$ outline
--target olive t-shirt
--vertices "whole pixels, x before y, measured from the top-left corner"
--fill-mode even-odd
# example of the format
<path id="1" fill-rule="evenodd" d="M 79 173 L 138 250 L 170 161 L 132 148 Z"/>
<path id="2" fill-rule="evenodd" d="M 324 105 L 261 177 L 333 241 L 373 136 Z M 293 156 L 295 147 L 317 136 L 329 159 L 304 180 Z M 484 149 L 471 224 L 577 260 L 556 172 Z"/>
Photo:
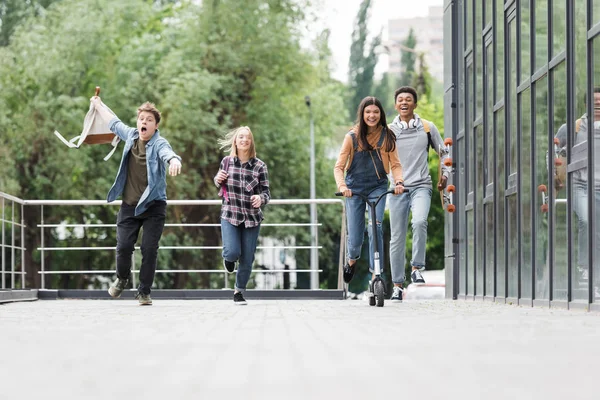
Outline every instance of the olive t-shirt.
<path id="1" fill-rule="evenodd" d="M 140 139 L 135 139 L 132 147 L 127 164 L 127 177 L 122 200 L 129 205 L 137 205 L 137 204 L 148 184 L 146 161 L 146 146 L 147 142 Z"/>

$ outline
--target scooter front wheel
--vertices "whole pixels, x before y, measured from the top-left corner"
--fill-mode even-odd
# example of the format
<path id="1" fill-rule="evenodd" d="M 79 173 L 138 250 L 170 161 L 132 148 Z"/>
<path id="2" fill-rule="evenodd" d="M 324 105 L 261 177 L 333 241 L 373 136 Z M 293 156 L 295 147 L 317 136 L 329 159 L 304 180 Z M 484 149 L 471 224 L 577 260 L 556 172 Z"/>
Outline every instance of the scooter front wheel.
<path id="1" fill-rule="evenodd" d="M 379 280 L 374 283 L 373 287 L 374 297 L 374 304 L 375 302 L 378 307 L 383 307 L 384 303 L 385 290 L 383 281 Z"/>

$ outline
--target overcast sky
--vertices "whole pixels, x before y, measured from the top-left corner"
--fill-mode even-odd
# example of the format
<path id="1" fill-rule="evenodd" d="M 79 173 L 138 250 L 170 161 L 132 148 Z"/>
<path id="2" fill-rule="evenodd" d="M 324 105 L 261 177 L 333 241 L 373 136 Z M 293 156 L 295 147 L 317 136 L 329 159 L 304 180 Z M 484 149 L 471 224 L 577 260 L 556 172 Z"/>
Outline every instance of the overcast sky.
<path id="1" fill-rule="evenodd" d="M 318 0 L 316 6 L 321 10 L 322 21 L 311 28 L 310 36 L 314 36 L 326 26 L 331 30 L 330 43 L 335 65 L 333 72 L 333 77 L 343 82 L 347 81 L 348 60 L 350 55 L 351 37 L 354 23 L 360 4 L 362 0 Z M 368 25 L 370 35 L 376 35 L 383 28 L 383 38 L 387 39 L 387 23 L 389 19 L 418 17 L 427 15 L 429 6 L 443 6 L 443 0 L 372 0 L 371 13 Z M 387 56 L 382 55 L 375 73 L 380 74 L 387 69 Z"/>

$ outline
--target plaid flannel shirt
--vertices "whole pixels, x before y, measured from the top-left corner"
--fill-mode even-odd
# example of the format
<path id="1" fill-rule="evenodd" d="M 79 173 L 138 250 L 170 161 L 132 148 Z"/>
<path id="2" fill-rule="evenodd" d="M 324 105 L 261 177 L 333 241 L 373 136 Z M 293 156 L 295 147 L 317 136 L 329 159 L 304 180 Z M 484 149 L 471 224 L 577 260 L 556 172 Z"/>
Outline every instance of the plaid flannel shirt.
<path id="1" fill-rule="evenodd" d="M 244 222 L 245 227 L 254 227 L 259 225 L 264 218 L 261 208 L 253 208 L 251 200 L 251 196 L 256 195 L 260 195 L 262 202 L 262 206 L 266 205 L 270 200 L 270 193 L 267 166 L 263 161 L 257 158 L 252 158 L 243 165 L 237 157 L 231 157 L 228 170 L 228 177 L 225 183 L 228 194 L 228 201 L 223 199 L 221 210 L 221 218 L 226 220 L 233 225 L 237 226 Z M 220 170 L 224 169 L 224 158 L 220 165 Z"/>

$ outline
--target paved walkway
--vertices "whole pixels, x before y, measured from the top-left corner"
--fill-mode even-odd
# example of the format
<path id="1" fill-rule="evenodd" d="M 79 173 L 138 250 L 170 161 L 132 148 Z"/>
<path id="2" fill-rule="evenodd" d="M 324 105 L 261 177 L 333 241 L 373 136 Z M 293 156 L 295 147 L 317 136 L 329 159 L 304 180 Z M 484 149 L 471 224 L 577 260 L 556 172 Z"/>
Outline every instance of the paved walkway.
<path id="1" fill-rule="evenodd" d="M 231 301 L 157 300 L 152 307 L 139 307 L 134 300 L 60 300 L 0 304 L 0 397 L 7 399 L 217 399 L 508 399 L 600 399 L 600 386 L 597 381 L 600 358 L 600 313 L 523 307 L 479 302 L 453 301 L 407 301 L 401 304 L 386 303 L 384 308 L 371 307 L 361 300 L 313 301 L 254 300 L 246 307 L 235 307 Z"/>

